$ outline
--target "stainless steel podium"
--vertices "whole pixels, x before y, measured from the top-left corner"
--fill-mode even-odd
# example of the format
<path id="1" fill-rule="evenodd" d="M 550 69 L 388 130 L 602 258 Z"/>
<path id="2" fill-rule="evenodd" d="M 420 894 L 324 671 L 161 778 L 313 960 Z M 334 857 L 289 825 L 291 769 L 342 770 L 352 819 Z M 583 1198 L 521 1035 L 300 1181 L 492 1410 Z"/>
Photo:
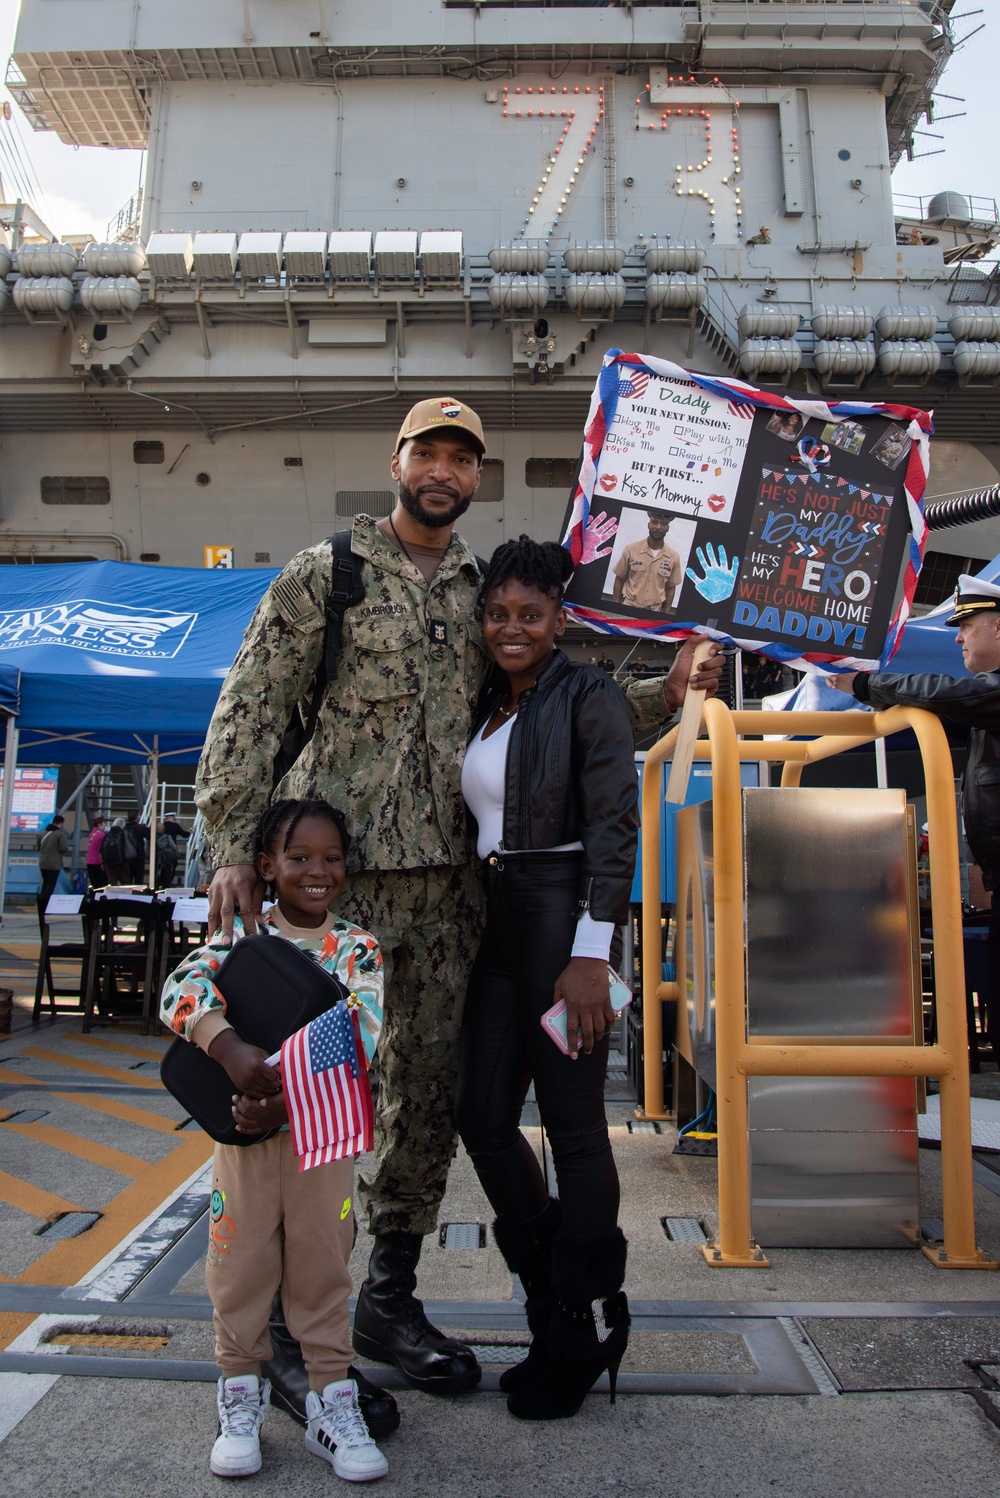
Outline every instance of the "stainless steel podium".
<path id="1" fill-rule="evenodd" d="M 903 791 L 807 788 L 747 789 L 743 793 L 743 862 L 746 929 L 747 1038 L 818 1044 L 912 1044 L 920 1038 L 919 944 L 914 825 Z M 753 1077 L 747 1081 L 752 1228 L 756 1240 L 777 1247 L 903 1247 L 915 1241 L 919 1217 L 915 1081 L 904 1077 Z M 678 893 L 687 909 L 678 908 L 680 1004 L 677 1047 L 706 1083 L 715 1087 L 713 826 L 711 803 L 684 809 L 678 816 Z"/>

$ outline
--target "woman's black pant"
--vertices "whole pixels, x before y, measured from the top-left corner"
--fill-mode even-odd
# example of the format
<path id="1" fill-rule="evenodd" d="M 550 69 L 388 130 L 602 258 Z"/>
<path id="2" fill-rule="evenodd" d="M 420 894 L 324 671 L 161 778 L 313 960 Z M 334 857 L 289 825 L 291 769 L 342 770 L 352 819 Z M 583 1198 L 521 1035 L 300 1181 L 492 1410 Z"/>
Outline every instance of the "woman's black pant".
<path id="1" fill-rule="evenodd" d="M 573 1061 L 541 1029 L 540 1018 L 554 1003 L 554 983 L 569 961 L 577 922 L 582 854 L 498 854 L 484 865 L 487 894 L 487 924 L 470 981 L 462 1029 L 456 1115 L 458 1130 L 496 1215 L 525 1222 L 546 1208 L 548 1193 L 535 1152 L 519 1130 L 520 1115 L 530 1082 L 534 1081 L 537 1106 L 552 1149 L 564 1230 L 574 1239 L 605 1237 L 617 1227 L 619 1185 L 603 1107 L 609 1036 Z"/>

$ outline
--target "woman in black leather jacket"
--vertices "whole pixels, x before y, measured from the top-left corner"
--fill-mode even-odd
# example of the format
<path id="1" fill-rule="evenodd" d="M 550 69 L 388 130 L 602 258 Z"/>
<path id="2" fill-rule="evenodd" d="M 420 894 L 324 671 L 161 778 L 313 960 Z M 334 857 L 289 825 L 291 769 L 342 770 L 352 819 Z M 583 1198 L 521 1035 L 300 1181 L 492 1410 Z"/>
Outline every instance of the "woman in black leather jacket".
<path id="1" fill-rule="evenodd" d="M 618 685 L 598 668 L 572 662 L 554 647 L 566 624 L 561 595 L 573 567 L 563 547 L 522 537 L 495 552 L 480 593 L 485 641 L 499 668 L 486 688 L 463 770 L 463 792 L 477 822 L 487 895 L 487 926 L 472 975 L 463 1026 L 457 1110 L 458 1129 L 498 1218 L 493 1228 L 504 1258 L 524 1284 L 532 1343 L 526 1360 L 500 1377 L 512 1413 L 528 1420 L 573 1415 L 603 1370 L 613 1382 L 628 1339 L 628 1302 L 622 1290 L 627 1246 L 617 1222 L 620 1191 L 603 1108 L 611 1021 L 608 962 L 616 927 L 626 921 L 637 845 L 637 789 L 630 710 Z M 550 1201 L 534 1151 L 519 1130 L 521 1109 L 531 1080 L 556 1167 L 560 1201 Z M 539 1021 L 560 998 L 565 1002 L 569 1053 L 562 1052 Z"/>

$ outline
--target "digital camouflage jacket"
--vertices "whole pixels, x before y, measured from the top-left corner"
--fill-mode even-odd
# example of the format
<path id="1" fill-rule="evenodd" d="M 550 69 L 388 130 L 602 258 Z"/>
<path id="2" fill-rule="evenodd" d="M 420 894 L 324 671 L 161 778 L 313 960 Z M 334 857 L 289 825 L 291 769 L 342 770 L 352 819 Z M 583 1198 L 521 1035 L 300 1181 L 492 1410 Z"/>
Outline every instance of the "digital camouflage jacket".
<path id="1" fill-rule="evenodd" d="M 275 797 L 323 797 L 344 812 L 352 840 L 348 861 L 349 872 L 458 865 L 472 854 L 460 779 L 472 710 L 489 666 L 474 608 L 479 576 L 474 554 L 456 533 L 431 583 L 367 516 L 358 516 L 353 527 L 352 551 L 363 559 L 364 601 L 345 612 L 337 677 L 326 690 L 312 739 L 275 791 Z M 215 708 L 198 771 L 195 797 L 208 827 L 215 866 L 254 862 L 254 827 L 269 799 L 274 760 L 296 703 L 308 703 L 324 646 L 325 606 L 332 581 L 332 547 L 327 540 L 295 556 L 270 588 L 254 614 Z M 628 694 L 638 731 L 662 721 L 665 711 L 659 679 L 636 684 Z"/>

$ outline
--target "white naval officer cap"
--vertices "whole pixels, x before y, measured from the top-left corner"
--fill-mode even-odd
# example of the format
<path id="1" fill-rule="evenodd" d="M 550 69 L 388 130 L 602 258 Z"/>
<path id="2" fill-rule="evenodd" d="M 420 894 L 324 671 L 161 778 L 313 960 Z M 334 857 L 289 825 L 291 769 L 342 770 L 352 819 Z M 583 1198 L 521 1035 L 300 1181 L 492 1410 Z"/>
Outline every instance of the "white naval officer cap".
<path id="1" fill-rule="evenodd" d="M 1000 585 L 983 580 L 963 573 L 959 578 L 955 592 L 953 613 L 945 620 L 946 625 L 959 626 L 967 619 L 980 612 L 1000 610 Z"/>

